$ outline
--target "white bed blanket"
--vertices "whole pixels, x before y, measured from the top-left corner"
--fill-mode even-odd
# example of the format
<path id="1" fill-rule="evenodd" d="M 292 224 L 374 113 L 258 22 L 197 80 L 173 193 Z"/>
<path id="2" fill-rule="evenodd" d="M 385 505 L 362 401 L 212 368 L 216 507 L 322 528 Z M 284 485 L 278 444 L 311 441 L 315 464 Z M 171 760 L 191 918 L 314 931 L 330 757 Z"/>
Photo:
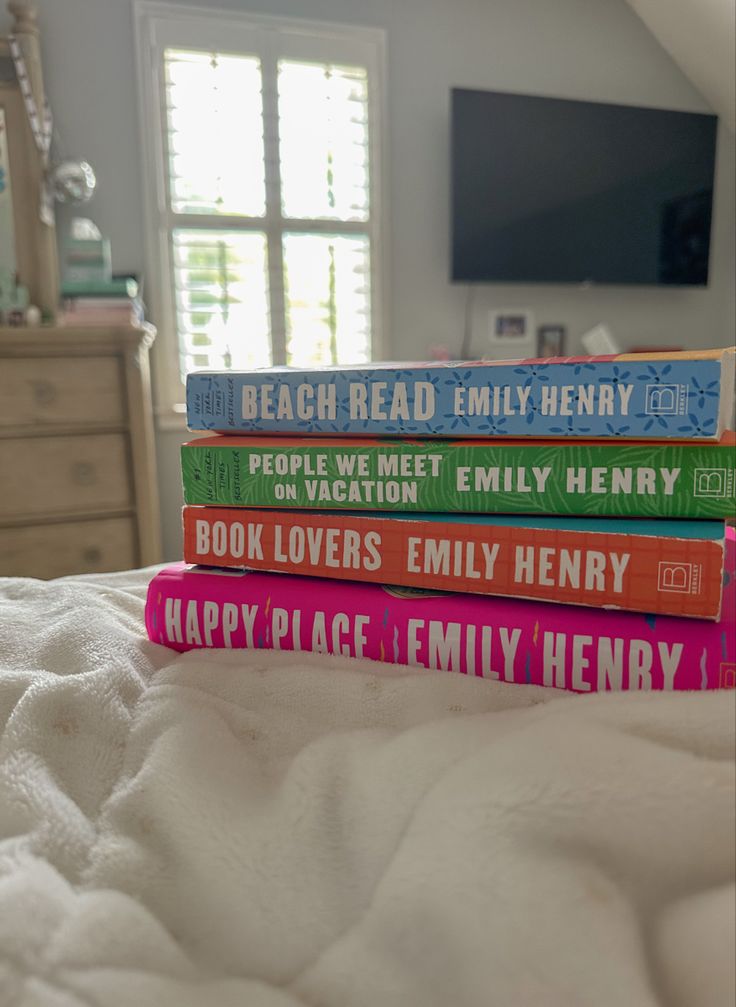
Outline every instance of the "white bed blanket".
<path id="1" fill-rule="evenodd" d="M 303 654 L 200 652 L 182 657 L 143 640 L 143 603 L 150 570 L 95 578 L 0 581 L 0 1005 L 201 1007 L 414 1007 L 734 1007 L 734 693 L 573 696 L 526 687 Z"/>

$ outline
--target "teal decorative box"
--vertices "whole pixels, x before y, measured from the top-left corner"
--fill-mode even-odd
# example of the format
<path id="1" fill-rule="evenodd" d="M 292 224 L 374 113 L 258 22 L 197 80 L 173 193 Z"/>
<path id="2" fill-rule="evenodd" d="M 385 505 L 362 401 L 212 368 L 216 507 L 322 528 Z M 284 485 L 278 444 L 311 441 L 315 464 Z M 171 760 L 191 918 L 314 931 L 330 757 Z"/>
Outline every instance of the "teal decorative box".
<path id="1" fill-rule="evenodd" d="M 69 282 L 107 282 L 111 279 L 112 273 L 110 240 L 105 238 L 93 239 L 77 239 L 69 238 L 64 244 L 64 281 Z"/>

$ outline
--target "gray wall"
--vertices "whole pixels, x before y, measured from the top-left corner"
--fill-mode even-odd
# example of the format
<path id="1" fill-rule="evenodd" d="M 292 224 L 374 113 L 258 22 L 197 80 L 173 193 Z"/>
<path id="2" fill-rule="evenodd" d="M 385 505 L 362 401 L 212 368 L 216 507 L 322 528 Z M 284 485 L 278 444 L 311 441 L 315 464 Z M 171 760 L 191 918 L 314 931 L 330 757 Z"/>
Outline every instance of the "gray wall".
<path id="1" fill-rule="evenodd" d="M 623 0 L 371 0 L 217 0 L 217 6 L 383 27 L 387 32 L 388 61 L 387 186 L 390 224 L 386 242 L 390 268 L 387 355 L 397 359 L 422 358 L 430 346 L 444 344 L 457 354 L 461 344 L 466 290 L 448 284 L 448 104 L 451 85 L 706 111 L 708 106 Z M 99 190 L 87 211 L 112 241 L 115 269 L 143 271 L 143 220 L 131 0 L 37 0 L 43 29 L 46 78 L 63 152 L 89 158 L 99 176 Z M 706 291 L 536 286 L 490 286 L 478 288 L 473 302 L 473 355 L 484 353 L 488 309 L 510 306 L 532 308 L 538 321 L 566 324 L 575 351 L 581 334 L 596 323 L 605 322 L 623 344 L 728 345 L 734 330 L 734 136 L 723 130 L 720 134 L 711 283 Z M 177 450 L 181 434 L 160 432 L 158 444 L 166 555 L 174 558 L 179 551 L 178 508 L 180 503 Z"/>

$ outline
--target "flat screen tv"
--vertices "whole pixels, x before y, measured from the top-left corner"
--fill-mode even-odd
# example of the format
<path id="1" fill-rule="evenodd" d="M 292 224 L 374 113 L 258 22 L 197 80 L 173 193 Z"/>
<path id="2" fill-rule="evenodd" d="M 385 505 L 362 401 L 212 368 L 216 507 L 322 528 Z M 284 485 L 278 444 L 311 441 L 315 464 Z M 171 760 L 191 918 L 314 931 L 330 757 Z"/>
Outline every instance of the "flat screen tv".
<path id="1" fill-rule="evenodd" d="M 580 283 L 705 286 L 708 274 L 717 118 L 712 115 L 465 89 L 452 90 L 452 280 L 470 282 Z"/>

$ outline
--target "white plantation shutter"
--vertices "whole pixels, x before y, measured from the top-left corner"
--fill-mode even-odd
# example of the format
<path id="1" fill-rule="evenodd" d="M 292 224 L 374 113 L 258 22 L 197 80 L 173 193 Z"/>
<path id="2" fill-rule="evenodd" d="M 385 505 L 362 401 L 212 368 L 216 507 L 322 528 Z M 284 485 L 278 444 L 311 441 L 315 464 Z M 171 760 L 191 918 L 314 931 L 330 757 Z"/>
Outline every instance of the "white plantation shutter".
<path id="1" fill-rule="evenodd" d="M 205 368 L 246 369 L 271 365 L 271 354 L 265 234 L 261 233 L 196 229 L 176 229 L 172 236 L 173 276 L 182 376 L 191 370 Z"/>
<path id="2" fill-rule="evenodd" d="M 235 57 L 214 53 L 181 51 L 168 49 L 164 57 L 167 121 L 168 175 L 172 210 L 177 213 L 240 214 L 250 216 L 262 216 L 265 210 L 264 151 L 260 61 L 253 57 Z"/>
<path id="3" fill-rule="evenodd" d="M 283 213 L 287 217 L 367 221 L 369 214 L 369 158 L 367 92 L 367 74 L 365 69 L 280 61 L 278 70 L 279 126 Z"/>
<path id="4" fill-rule="evenodd" d="M 371 360 L 369 276 L 369 242 L 365 235 L 329 235 L 301 233 L 284 235 L 284 269 L 286 281 L 286 310 L 288 321 L 287 359 L 294 366 L 307 367 L 311 365 L 363 363 Z"/>
<path id="5" fill-rule="evenodd" d="M 237 16 L 182 12 L 165 4 L 138 3 L 139 44 L 153 65 L 148 87 L 158 92 L 142 117 L 160 127 L 157 204 L 163 289 L 170 291 L 157 314 L 171 332 L 169 346 L 174 366 L 168 388 L 170 402 L 180 397 L 180 382 L 193 368 L 240 369 L 282 364 L 309 366 L 368 362 L 374 354 L 379 311 L 377 197 L 376 91 L 382 41 L 380 34 L 342 29 Z"/>
<path id="6" fill-rule="evenodd" d="M 305 231 L 283 234 L 282 252 L 284 267 L 287 363 L 300 367 L 367 362 L 371 356 L 370 309 L 370 240 L 365 228 L 370 212 L 367 72 L 364 68 L 281 60 L 278 65 L 278 127 L 280 158 L 281 211 L 288 227 L 295 220 L 304 221 Z M 309 221 L 329 220 L 331 233 L 309 233 Z M 341 234 L 337 222 L 348 224 L 359 222 L 361 227 Z"/>

